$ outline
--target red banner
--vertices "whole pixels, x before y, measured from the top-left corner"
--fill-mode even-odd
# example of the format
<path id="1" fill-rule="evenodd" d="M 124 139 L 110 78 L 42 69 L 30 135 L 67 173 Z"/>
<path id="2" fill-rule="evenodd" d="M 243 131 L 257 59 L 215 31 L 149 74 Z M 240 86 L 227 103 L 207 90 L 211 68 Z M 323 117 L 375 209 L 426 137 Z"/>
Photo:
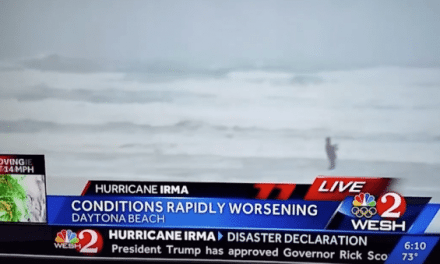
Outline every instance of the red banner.
<path id="1" fill-rule="evenodd" d="M 386 191 L 391 182 L 392 179 L 388 178 L 377 178 L 355 177 L 330 177 L 319 176 L 315 180 L 305 197 L 305 200 L 322 201 L 341 201 L 348 196 L 354 196 L 362 192 L 377 196 Z"/>

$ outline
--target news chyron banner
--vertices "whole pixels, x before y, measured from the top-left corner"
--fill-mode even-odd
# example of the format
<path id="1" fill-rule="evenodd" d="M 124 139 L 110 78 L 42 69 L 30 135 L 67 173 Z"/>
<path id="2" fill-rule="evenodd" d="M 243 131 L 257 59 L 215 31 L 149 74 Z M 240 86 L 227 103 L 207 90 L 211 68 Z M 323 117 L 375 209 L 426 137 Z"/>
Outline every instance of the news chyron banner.
<path id="1" fill-rule="evenodd" d="M 40 189 L 45 198 L 39 210 L 48 211 L 37 221 L 31 221 L 26 210 L 18 217 L 15 212 L 24 205 L 14 204 L 13 195 L 29 201 L 34 192 L 27 191 L 24 178 L 44 175 L 43 156 L 3 156 L 2 165 L 8 173 L 1 176 L 0 187 L 2 200 L 0 204 L 0 256 L 21 256 L 66 259 L 78 258 L 82 261 L 110 260 L 137 261 L 226 262 L 263 263 L 437 263 L 440 256 L 440 234 L 425 233 L 440 208 L 440 204 L 430 203 L 430 197 L 408 197 L 393 190 L 393 179 L 368 177 L 334 177 L 318 176 L 312 184 L 245 183 L 89 181 L 77 196 L 47 195 Z M 33 171 L 23 172 L 24 168 L 10 166 L 33 166 Z"/>

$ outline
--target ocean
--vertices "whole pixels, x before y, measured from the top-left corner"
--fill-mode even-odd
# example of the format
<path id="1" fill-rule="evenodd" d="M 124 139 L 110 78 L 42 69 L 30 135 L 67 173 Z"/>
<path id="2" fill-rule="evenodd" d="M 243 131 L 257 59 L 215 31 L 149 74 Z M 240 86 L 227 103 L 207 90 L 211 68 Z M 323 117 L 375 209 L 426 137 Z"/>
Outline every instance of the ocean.
<path id="1" fill-rule="evenodd" d="M 310 183 L 319 175 L 389 177 L 402 179 L 395 185 L 395 190 L 406 196 L 433 196 L 432 202 L 440 202 L 440 185 L 437 181 L 440 167 L 440 69 L 426 68 L 379 67 L 363 69 L 301 73 L 278 70 L 249 70 L 231 69 L 218 74 L 197 73 L 191 74 L 176 73 L 171 69 L 169 73 L 117 72 L 75 72 L 21 68 L 0 70 L 0 153 L 44 154 L 46 159 L 47 193 L 51 195 L 79 195 L 87 180 L 105 179 L 110 180 L 244 182 L 273 182 Z M 326 136 L 338 147 L 335 170 L 330 170 L 325 150 Z M 438 218 L 428 231 L 440 232 L 440 222 Z"/>

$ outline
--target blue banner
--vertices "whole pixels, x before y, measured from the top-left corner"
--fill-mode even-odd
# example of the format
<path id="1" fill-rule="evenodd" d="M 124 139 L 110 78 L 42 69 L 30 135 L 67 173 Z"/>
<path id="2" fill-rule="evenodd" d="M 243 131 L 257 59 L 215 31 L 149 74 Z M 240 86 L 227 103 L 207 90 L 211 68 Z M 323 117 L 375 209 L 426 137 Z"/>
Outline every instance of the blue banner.
<path id="1" fill-rule="evenodd" d="M 101 196 L 47 196 L 48 208 L 48 224 L 53 225 L 88 226 L 169 228 L 218 228 L 225 229 L 229 228 L 258 229 L 324 229 L 327 223 L 334 213 L 340 202 L 322 201 L 318 202 L 299 200 L 265 200 L 243 199 L 207 198 L 134 197 L 120 196 L 105 197 Z"/>
<path id="2" fill-rule="evenodd" d="M 393 251 L 392 251 L 385 264 L 402 264 L 406 263 L 417 264 L 423 264 L 428 256 L 439 241 L 439 237 L 429 236 L 404 236 L 398 243 Z"/>

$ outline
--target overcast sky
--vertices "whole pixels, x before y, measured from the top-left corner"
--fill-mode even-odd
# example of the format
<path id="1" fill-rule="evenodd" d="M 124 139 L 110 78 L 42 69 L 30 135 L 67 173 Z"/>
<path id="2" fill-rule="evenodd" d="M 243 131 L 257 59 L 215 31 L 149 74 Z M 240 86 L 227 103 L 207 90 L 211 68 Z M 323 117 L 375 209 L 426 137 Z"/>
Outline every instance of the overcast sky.
<path id="1" fill-rule="evenodd" d="M 22 58 L 54 53 L 75 58 L 95 58 L 130 61 L 166 61 L 215 67 L 242 64 L 279 66 L 294 65 L 300 68 L 321 68 L 390 65 L 426 67 L 440 66 L 440 1 L 351 1 L 254 1 L 235 0 L 207 1 L 92 1 L 88 0 L 56 1 L 0 1 L 0 59 Z"/>

